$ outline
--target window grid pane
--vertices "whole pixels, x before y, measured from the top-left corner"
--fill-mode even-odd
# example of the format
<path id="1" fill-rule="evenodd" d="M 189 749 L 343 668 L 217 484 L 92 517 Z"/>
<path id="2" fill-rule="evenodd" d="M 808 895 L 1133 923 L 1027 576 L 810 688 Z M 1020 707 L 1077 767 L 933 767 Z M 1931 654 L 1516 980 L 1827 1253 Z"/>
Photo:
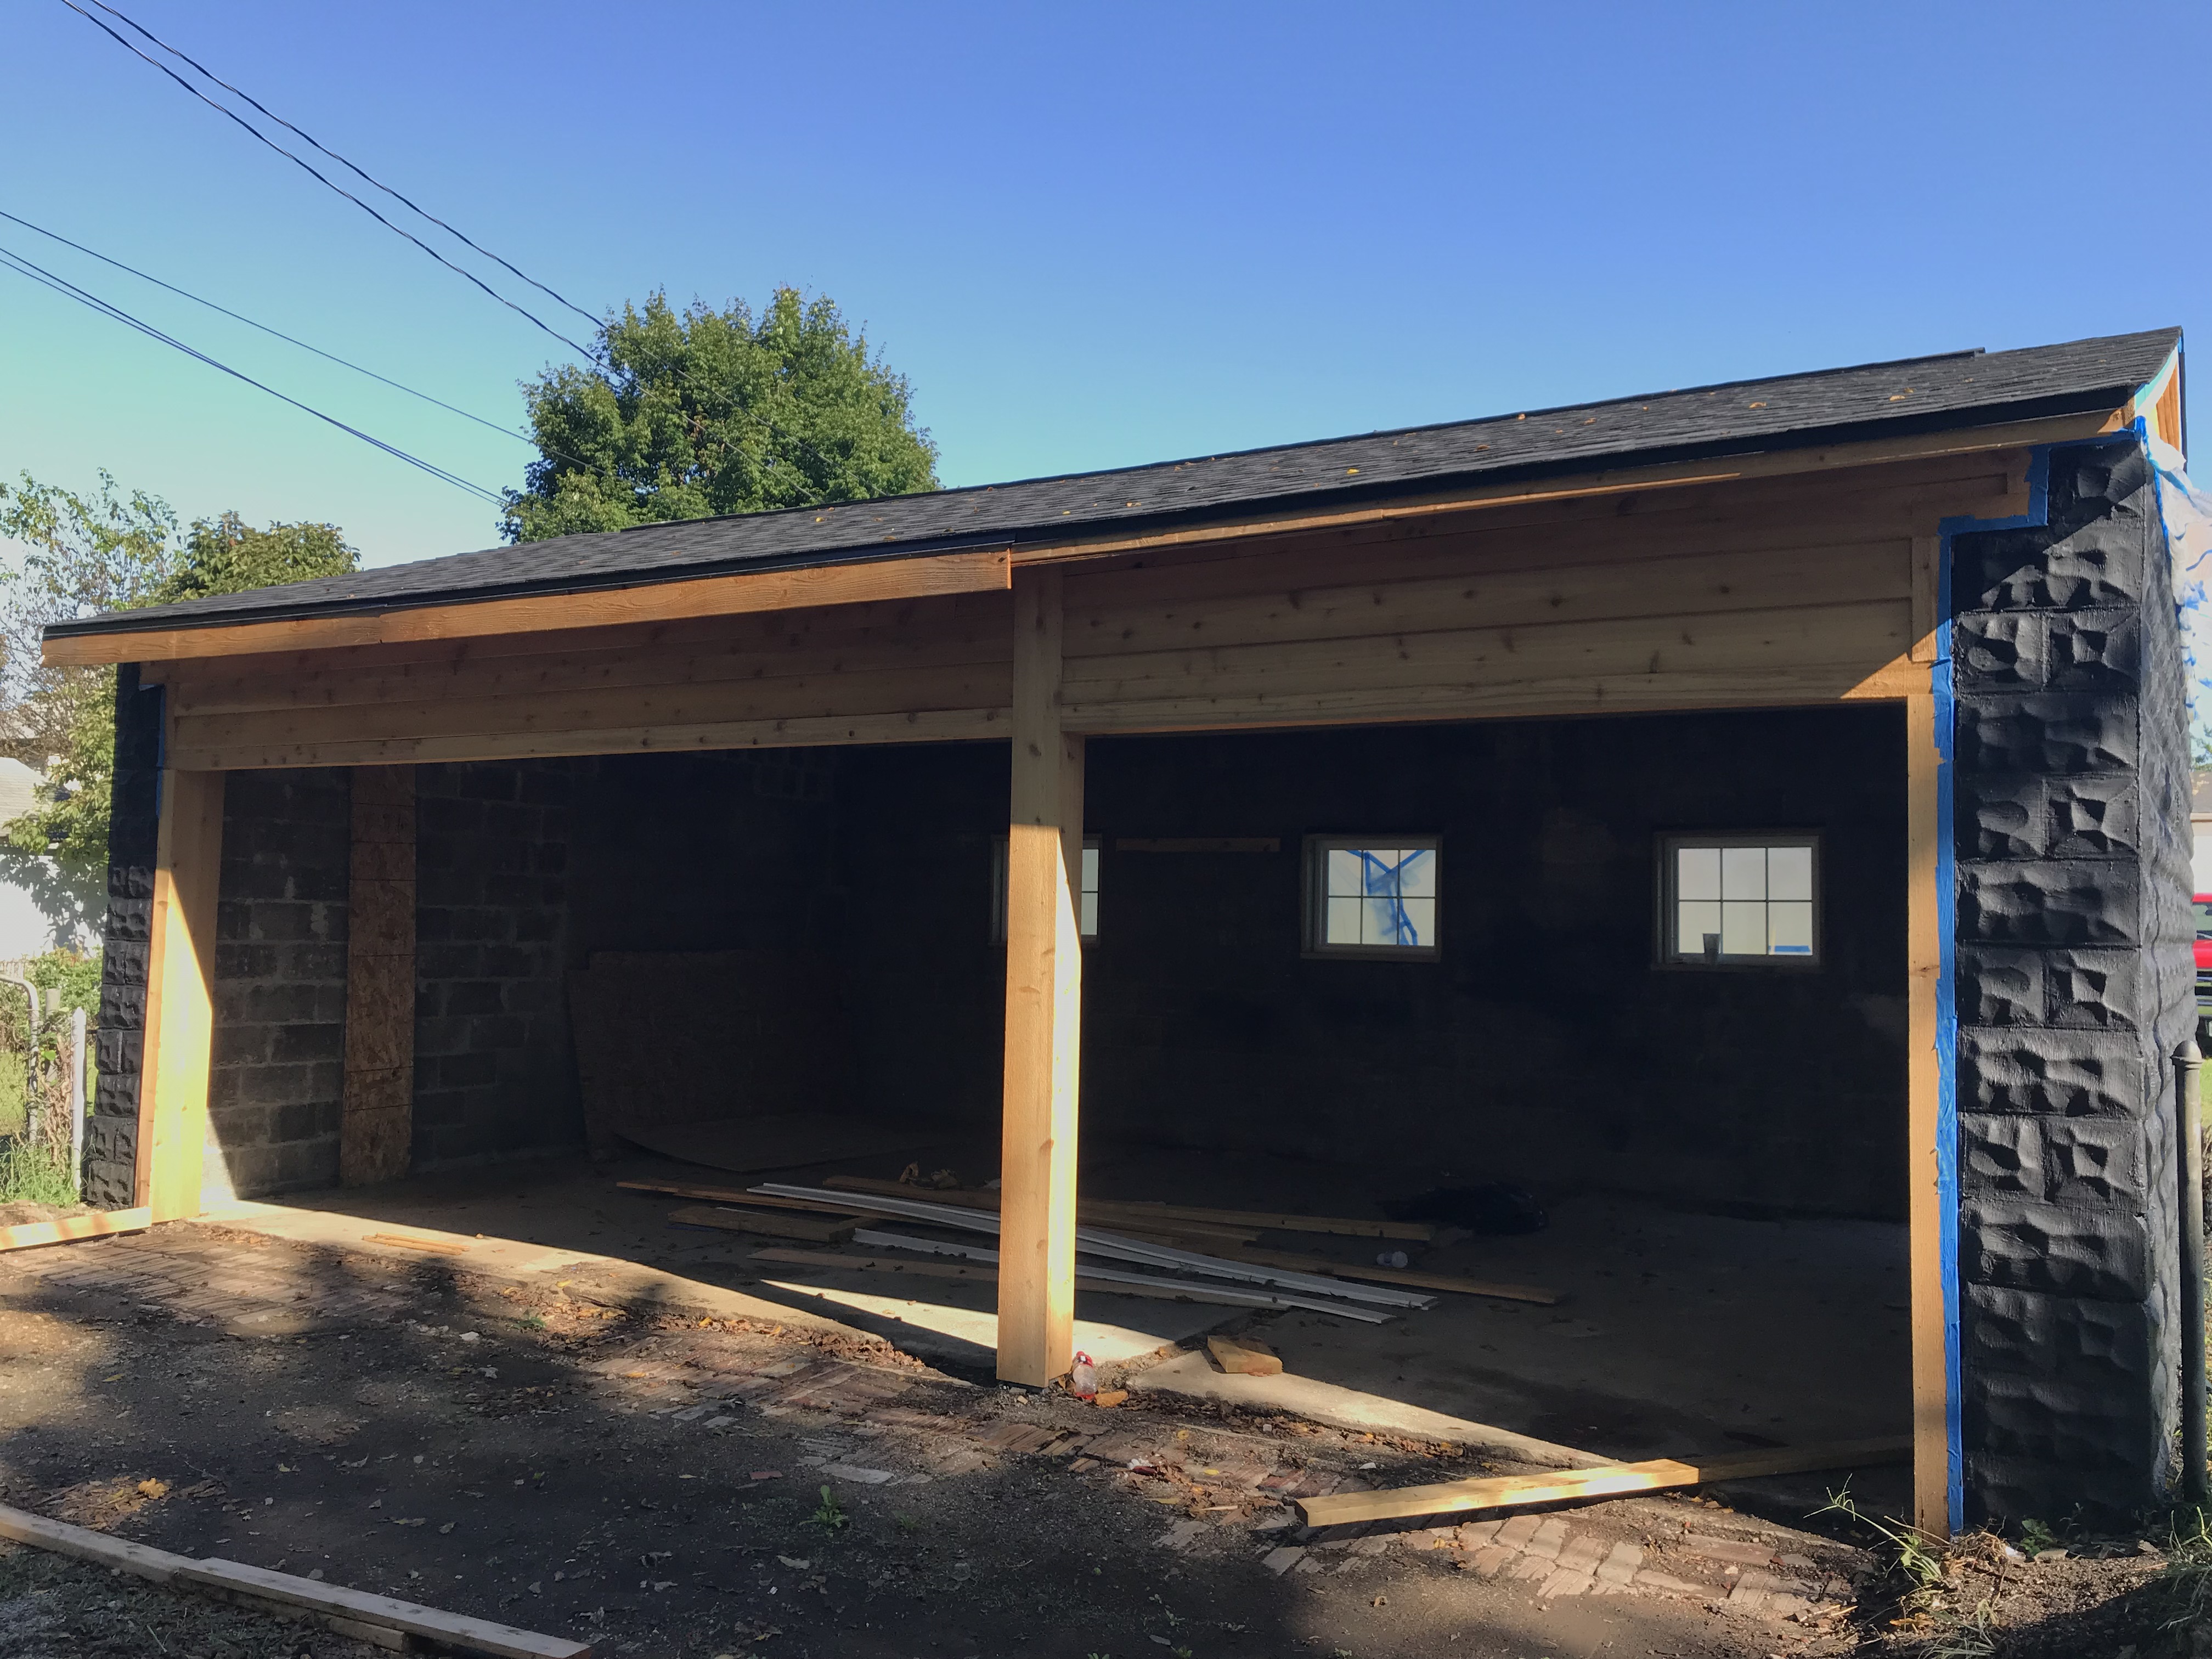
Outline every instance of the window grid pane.
<path id="1" fill-rule="evenodd" d="M 1433 950 L 1437 938 L 1438 853 L 1434 846 L 1337 845 L 1321 848 L 1316 945 L 1325 947 L 1351 947 L 1371 950 Z"/>
<path id="2" fill-rule="evenodd" d="M 1778 958 L 1815 958 L 1815 848 L 1807 841 L 1773 844 L 1716 842 L 1711 843 L 1675 843 L 1662 868 L 1672 879 L 1669 957 L 1677 961 L 1747 961 Z"/>

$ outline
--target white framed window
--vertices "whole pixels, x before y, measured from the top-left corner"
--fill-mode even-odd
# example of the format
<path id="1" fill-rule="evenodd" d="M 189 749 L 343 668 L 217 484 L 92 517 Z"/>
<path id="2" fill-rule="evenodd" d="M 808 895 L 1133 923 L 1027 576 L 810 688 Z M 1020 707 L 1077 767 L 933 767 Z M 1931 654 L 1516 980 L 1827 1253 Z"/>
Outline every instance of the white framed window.
<path id="1" fill-rule="evenodd" d="M 1662 961 L 1673 965 L 1814 966 L 1820 962 L 1820 838 L 1814 834 L 1774 833 L 1668 836 L 1660 841 Z"/>
<path id="2" fill-rule="evenodd" d="M 1086 835 L 1083 843 L 1079 896 L 1079 919 L 1080 936 L 1086 943 L 1097 938 L 1101 837 Z M 1009 872 L 1007 840 L 1004 836 L 994 838 L 992 933 L 993 943 L 1003 944 L 1006 938 Z"/>
<path id="3" fill-rule="evenodd" d="M 1416 959 L 1436 957 L 1439 951 L 1439 901 L 1440 837 L 1431 835 L 1380 835 L 1366 836 L 1312 836 L 1305 838 L 1305 950 L 1309 955 Z"/>

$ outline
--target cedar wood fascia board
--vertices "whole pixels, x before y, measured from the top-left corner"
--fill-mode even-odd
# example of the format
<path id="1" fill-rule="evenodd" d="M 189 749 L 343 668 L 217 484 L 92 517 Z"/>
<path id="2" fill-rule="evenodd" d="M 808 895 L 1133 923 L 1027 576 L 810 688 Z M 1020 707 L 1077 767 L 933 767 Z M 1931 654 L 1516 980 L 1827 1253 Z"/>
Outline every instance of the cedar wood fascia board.
<path id="1" fill-rule="evenodd" d="M 2069 441 L 2118 429 L 2131 412 L 2127 406 L 1856 441 L 1634 466 L 1572 471 L 1542 477 L 1310 507 L 1034 541 L 998 536 L 987 549 L 854 554 L 788 562 L 711 575 L 649 578 L 444 602 L 431 599 L 354 609 L 323 608 L 305 614 L 161 627 L 158 611 L 57 624 L 46 631 L 41 659 L 47 666 L 173 660 L 419 640 L 570 629 L 602 619 L 610 624 L 1006 588 L 1013 564 L 1051 564 L 1260 536 L 1323 531 L 1489 507 L 1741 481 Z"/>

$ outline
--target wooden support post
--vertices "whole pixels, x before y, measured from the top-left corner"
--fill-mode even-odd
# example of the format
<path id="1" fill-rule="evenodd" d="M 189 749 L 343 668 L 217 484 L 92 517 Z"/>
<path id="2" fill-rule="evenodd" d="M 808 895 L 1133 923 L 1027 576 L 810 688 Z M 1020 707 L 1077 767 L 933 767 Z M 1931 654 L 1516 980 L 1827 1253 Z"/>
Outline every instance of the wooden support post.
<path id="1" fill-rule="evenodd" d="M 1062 732 L 1060 712 L 1062 620 L 1061 580 L 1058 571 L 1024 573 L 1016 584 L 1008 872 L 1000 1261 L 999 1280 L 997 1375 L 1006 1380 L 1038 1387 L 1069 1370 L 1073 1351 L 1081 951 L 1079 914 L 1082 847 L 1083 738 Z"/>
<path id="2" fill-rule="evenodd" d="M 155 1223 L 190 1217 L 199 1212 L 211 1049 L 213 955 L 223 823 L 224 774 L 166 769 L 161 773 L 134 1182 L 137 1205 L 149 1207 Z"/>
<path id="3" fill-rule="evenodd" d="M 1942 972 L 1940 908 L 1951 896 L 1940 890 L 1940 768 L 1935 698 L 1924 694 L 1905 699 L 1908 775 L 1908 1202 L 1912 1441 L 1913 1525 L 1936 1539 L 1950 1534 L 1950 1346 L 1943 1216 L 1939 1006 Z"/>
<path id="4" fill-rule="evenodd" d="M 393 1179 L 407 1172 L 411 1151 L 416 960 L 416 790 L 412 766 L 353 768 L 344 1072 L 340 1131 L 340 1184 L 351 1187 Z"/>

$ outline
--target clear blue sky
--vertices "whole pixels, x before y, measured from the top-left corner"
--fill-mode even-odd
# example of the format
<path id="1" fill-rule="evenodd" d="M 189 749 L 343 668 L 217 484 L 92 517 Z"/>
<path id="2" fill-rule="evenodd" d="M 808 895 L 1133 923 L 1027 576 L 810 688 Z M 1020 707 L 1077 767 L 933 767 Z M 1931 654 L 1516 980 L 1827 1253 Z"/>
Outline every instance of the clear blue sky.
<path id="1" fill-rule="evenodd" d="M 2210 341 L 2212 5 L 2151 3 L 2101 12 L 2075 4 L 1166 6 L 384 3 L 345 7 L 118 0 L 152 29 L 590 310 L 664 287 L 678 301 L 760 296 L 786 282 L 833 295 L 912 382 L 949 483 L 985 482 L 1962 347 L 2003 348 L 2177 323 Z M 518 386 L 560 349 L 254 143 L 54 0 L 14 0 L 6 25 L 9 91 L 0 106 L 0 206 L 484 415 L 519 419 Z M 0 471 L 86 485 L 101 465 L 183 512 L 337 521 L 375 564 L 495 543 L 489 508 L 9 273 L 0 272 Z M 486 485 L 514 483 L 530 453 L 0 224 L 0 240 L 250 373 Z"/>

